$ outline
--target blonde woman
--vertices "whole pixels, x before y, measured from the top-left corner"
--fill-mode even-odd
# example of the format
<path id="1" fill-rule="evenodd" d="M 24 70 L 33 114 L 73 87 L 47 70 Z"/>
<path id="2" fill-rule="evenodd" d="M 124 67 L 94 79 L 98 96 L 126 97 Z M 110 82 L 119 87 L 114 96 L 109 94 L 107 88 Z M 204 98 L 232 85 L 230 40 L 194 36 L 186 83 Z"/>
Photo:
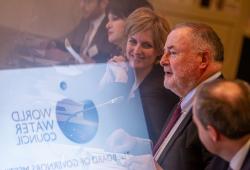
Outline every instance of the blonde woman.
<path id="1" fill-rule="evenodd" d="M 126 89 L 125 95 L 122 94 L 127 100 L 129 104 L 136 105 L 136 100 L 141 100 L 142 105 L 147 126 L 149 132 L 149 136 L 153 143 L 157 140 L 164 125 L 166 119 L 172 108 L 176 103 L 178 99 L 171 91 L 165 89 L 163 85 L 164 74 L 163 70 L 159 64 L 159 60 L 163 52 L 164 43 L 169 32 L 169 24 L 164 18 L 156 14 L 155 12 L 148 8 L 139 8 L 129 15 L 126 21 L 124 30 L 126 43 L 125 44 L 125 55 L 115 56 L 109 60 L 106 71 L 101 82 L 101 86 L 105 89 L 107 94 L 113 98 L 121 95 L 117 89 Z"/>

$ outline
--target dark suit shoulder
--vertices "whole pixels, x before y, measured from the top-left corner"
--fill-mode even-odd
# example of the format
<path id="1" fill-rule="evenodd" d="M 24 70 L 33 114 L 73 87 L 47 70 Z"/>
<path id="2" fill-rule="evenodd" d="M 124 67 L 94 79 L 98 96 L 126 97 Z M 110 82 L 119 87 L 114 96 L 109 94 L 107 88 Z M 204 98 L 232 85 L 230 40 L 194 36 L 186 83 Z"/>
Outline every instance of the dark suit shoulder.
<path id="1" fill-rule="evenodd" d="M 229 166 L 229 162 L 228 162 L 217 156 L 214 156 L 214 157 L 210 162 L 208 166 L 207 166 L 205 170 L 217 170 L 215 169 L 222 170 L 227 170 L 228 166 Z"/>
<path id="2" fill-rule="evenodd" d="M 202 144 L 199 139 L 197 130 L 195 125 L 192 120 L 192 112 L 190 111 L 187 115 L 186 117 L 178 128 L 174 135 L 172 137 L 168 144 L 165 148 L 158 162 L 164 169 L 168 169 L 189 170 L 204 170 L 204 169 L 208 164 L 212 157 L 212 156 L 205 148 Z"/>
<path id="3" fill-rule="evenodd" d="M 206 168 L 205 170 L 227 170 L 229 166 L 229 162 L 224 160 L 218 156 L 214 156 L 214 157 Z M 250 170 L 250 151 L 248 151 L 248 153 L 245 159 L 241 168 L 241 170 Z"/>
<path id="4" fill-rule="evenodd" d="M 249 150 L 247 155 L 242 166 L 242 170 L 250 170 L 250 150 Z"/>
<path id="5" fill-rule="evenodd" d="M 82 18 L 79 23 L 70 33 L 65 36 L 65 38 L 68 38 L 73 47 L 79 52 L 80 50 L 80 46 L 84 38 L 84 36 L 88 30 L 89 24 L 89 20 L 87 20 L 83 18 Z"/>

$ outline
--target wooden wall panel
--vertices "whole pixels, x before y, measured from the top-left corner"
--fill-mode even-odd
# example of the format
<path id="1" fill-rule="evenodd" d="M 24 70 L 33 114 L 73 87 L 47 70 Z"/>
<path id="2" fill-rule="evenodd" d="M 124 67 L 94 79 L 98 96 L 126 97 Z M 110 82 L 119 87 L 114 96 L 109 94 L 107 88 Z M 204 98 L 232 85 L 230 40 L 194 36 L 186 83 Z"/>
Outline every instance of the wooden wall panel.
<path id="1" fill-rule="evenodd" d="M 79 5 L 79 0 L 20 0 L 8 0 L 6 1 L 0 1 L 0 22 L 1 26 L 8 27 L 8 28 L 31 33 L 53 37 L 57 37 L 61 35 L 70 30 L 78 23 L 81 16 L 81 13 Z"/>

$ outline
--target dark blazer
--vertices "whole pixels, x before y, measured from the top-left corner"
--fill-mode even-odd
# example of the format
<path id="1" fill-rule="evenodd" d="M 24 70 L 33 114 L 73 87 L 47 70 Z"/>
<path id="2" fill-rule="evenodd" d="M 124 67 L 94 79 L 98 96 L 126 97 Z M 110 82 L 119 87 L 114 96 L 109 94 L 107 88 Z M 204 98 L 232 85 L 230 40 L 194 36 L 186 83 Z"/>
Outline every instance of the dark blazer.
<path id="1" fill-rule="evenodd" d="M 229 166 L 229 162 L 228 162 L 217 156 L 213 158 L 211 162 L 205 170 L 227 170 Z M 248 151 L 248 153 L 245 159 L 241 168 L 241 170 L 250 170 L 250 151 Z"/>
<path id="2" fill-rule="evenodd" d="M 241 168 L 241 170 L 250 170 L 250 150 L 249 150 L 247 155 Z"/>
<path id="3" fill-rule="evenodd" d="M 172 137 L 162 153 L 158 161 L 157 161 L 161 166 L 164 170 L 204 170 L 206 166 L 207 167 L 213 156 L 212 154 L 208 152 L 201 142 L 199 138 L 197 129 L 193 121 L 192 120 L 192 109 L 191 109 L 183 121 L 177 129 L 175 133 Z M 223 79 L 223 75 L 221 75 L 216 79 Z M 166 126 L 168 121 L 167 121 L 165 125 Z"/>
<path id="4" fill-rule="evenodd" d="M 105 62 L 112 57 L 113 53 L 115 53 L 117 47 L 114 45 L 110 43 L 109 44 L 108 37 L 106 27 L 105 28 L 107 21 L 107 17 L 104 18 L 104 19 L 97 30 L 96 34 L 95 34 L 91 43 L 89 47 L 89 49 L 94 47 L 95 48 L 97 49 L 96 54 L 91 58 L 94 60 L 98 63 L 102 63 Z M 84 37 L 87 31 L 88 31 L 89 23 L 90 23 L 88 20 L 84 19 L 82 19 L 78 26 L 70 33 L 66 36 L 64 37 L 67 37 L 75 50 L 79 53 L 80 51 L 80 47 L 84 39 Z M 62 45 L 64 49 L 64 41 Z"/>
<path id="5" fill-rule="evenodd" d="M 138 94 L 141 99 L 143 109 L 148 129 L 150 139 L 152 140 L 153 144 L 155 144 L 160 135 L 166 121 L 176 103 L 178 102 L 179 98 L 172 92 L 164 87 L 164 73 L 162 68 L 160 65 L 156 65 L 146 78 L 143 80 L 139 87 L 139 94 Z"/>
<path id="6" fill-rule="evenodd" d="M 159 163 L 161 167 L 165 170 L 204 170 L 207 165 L 213 156 L 208 152 L 202 144 L 199 139 L 197 130 L 195 125 L 192 120 L 192 109 L 187 115 L 165 148 L 157 162 Z"/>

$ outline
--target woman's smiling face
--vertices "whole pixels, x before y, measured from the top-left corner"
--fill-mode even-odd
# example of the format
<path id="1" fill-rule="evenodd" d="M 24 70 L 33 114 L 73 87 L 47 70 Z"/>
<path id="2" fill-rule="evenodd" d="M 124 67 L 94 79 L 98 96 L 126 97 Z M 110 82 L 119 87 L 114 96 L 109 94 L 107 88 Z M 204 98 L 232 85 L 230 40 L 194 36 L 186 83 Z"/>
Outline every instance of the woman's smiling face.
<path id="1" fill-rule="evenodd" d="M 126 46 L 126 55 L 128 60 L 131 67 L 135 69 L 145 69 L 152 68 L 157 58 L 157 51 L 154 46 L 153 40 L 153 36 L 151 31 L 149 30 L 145 31 L 136 33 L 133 35 L 128 36 L 128 38 Z"/>

